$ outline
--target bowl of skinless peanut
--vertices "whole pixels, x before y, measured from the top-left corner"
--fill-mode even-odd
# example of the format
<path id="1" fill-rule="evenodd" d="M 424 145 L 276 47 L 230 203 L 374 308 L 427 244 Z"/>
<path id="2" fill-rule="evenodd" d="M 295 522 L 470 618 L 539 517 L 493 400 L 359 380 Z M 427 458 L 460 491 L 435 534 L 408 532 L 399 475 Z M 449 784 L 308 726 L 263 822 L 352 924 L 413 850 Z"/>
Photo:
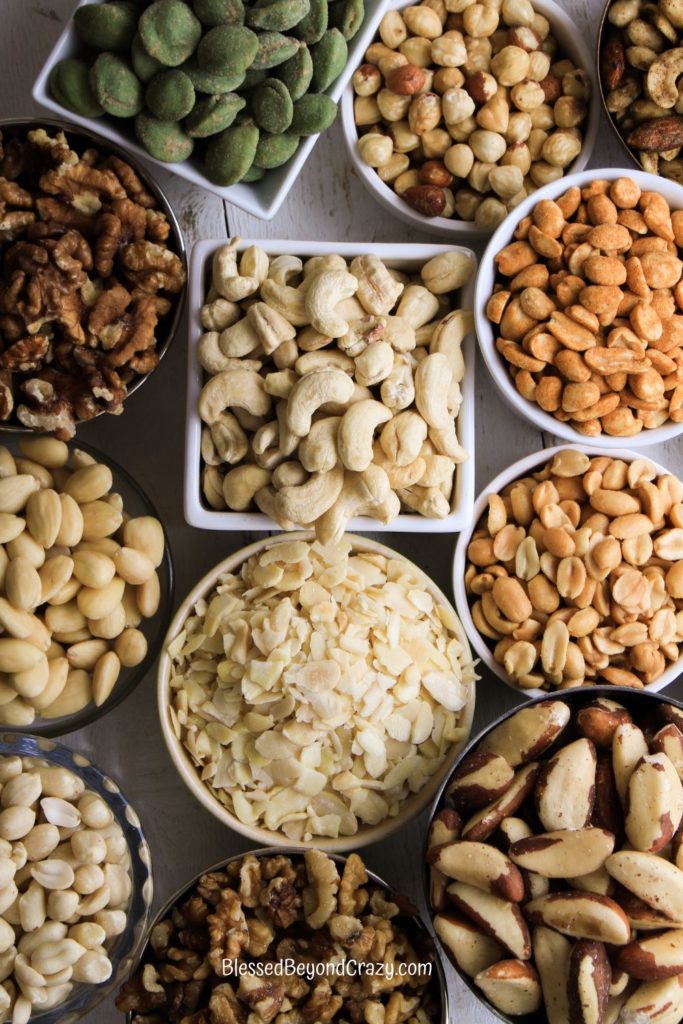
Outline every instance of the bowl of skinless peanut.
<path id="1" fill-rule="evenodd" d="M 475 294 L 475 319 L 480 348 L 493 379 L 512 408 L 540 429 L 574 442 L 589 437 L 596 446 L 611 449 L 625 442 L 636 448 L 669 440 L 683 432 L 683 315 L 683 187 L 643 172 L 603 169 L 570 176 L 541 190 L 521 204 L 492 237 L 481 263 Z"/>
<path id="2" fill-rule="evenodd" d="M 391 213 L 419 229 L 450 238 L 459 233 L 489 235 L 528 194 L 570 172 L 581 170 L 590 159 L 599 121 L 599 102 L 591 58 L 580 32 L 561 8 L 550 0 L 508 0 L 496 6 L 462 0 L 406 5 L 405 0 L 393 0 L 381 21 L 378 34 L 342 98 L 342 121 L 347 148 L 355 168 L 368 190 Z"/>
<path id="3" fill-rule="evenodd" d="M 472 529 L 460 534 L 454 560 L 453 578 L 457 610 L 475 649 L 489 669 L 510 686 L 536 696 L 550 690 L 601 684 L 657 691 L 672 683 L 680 671 L 683 639 L 683 483 L 663 467 L 628 450 L 603 451 L 591 446 L 559 447 L 535 453 L 504 471 L 486 487 L 475 503 Z"/>
<path id="4" fill-rule="evenodd" d="M 176 768 L 193 795 L 220 821 L 256 842 L 279 846 L 295 843 L 340 853 L 384 838 L 427 807 L 468 736 L 474 711 L 475 673 L 467 639 L 453 608 L 430 579 L 403 556 L 373 541 L 347 533 L 338 543 L 321 545 L 311 532 L 265 538 L 230 556 L 208 573 L 187 596 L 169 627 L 158 671 L 158 703 L 163 736 Z"/>

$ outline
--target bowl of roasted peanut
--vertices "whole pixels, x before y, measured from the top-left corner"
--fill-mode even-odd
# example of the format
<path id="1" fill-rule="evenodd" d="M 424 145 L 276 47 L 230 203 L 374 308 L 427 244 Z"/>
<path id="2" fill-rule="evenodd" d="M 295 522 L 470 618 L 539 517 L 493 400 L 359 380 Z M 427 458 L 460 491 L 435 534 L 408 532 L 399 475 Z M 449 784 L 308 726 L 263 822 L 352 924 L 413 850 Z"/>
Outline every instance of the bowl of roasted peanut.
<path id="1" fill-rule="evenodd" d="M 177 771 L 194 796 L 221 822 L 252 840 L 280 846 L 295 843 L 341 853 L 384 838 L 427 806 L 469 733 L 474 709 L 475 675 L 468 642 L 454 609 L 430 579 L 403 556 L 369 539 L 347 534 L 340 541 L 322 546 L 310 532 L 266 538 L 231 555 L 207 574 L 186 597 L 169 627 L 158 670 L 158 704 L 163 736 Z"/>
<path id="2" fill-rule="evenodd" d="M 658 695 L 630 690 L 616 694 L 608 687 L 590 687 L 532 701 L 501 716 L 470 744 L 434 804 L 425 851 L 425 893 L 438 942 L 464 983 L 490 1012 L 507 1024 L 519 1021 L 536 1024 L 586 1019 L 584 1009 L 590 1006 L 595 1022 L 678 1021 L 683 1014 L 683 855 L 680 826 L 683 810 L 683 705 Z"/>
<path id="3" fill-rule="evenodd" d="M 542 450 L 514 464 L 494 479 L 476 500 L 472 528 L 459 536 L 454 560 L 453 579 L 457 610 L 473 646 L 488 668 L 510 686 L 536 696 L 547 690 L 601 684 L 658 691 L 673 682 L 681 670 L 681 645 L 683 641 L 683 483 L 663 467 L 627 449 L 605 452 L 591 445 Z"/>
<path id="4" fill-rule="evenodd" d="M 43 117 L 40 121 L 5 120 L 0 123 L 0 184 L 3 213 L 0 234 L 2 312 L 0 316 L 0 430 L 48 432 L 68 442 L 79 423 L 105 413 L 120 414 L 128 397 L 144 383 L 163 357 L 177 330 L 185 298 L 186 262 L 182 235 L 171 206 L 148 172 L 126 151 L 83 128 Z"/>
<path id="5" fill-rule="evenodd" d="M 475 292 L 475 320 L 479 345 L 491 375 L 510 406 L 539 429 L 573 442 L 585 439 L 608 450 L 626 444 L 637 448 L 670 440 L 683 432 L 683 391 L 680 364 L 683 339 L 683 187 L 652 175 L 609 168 L 569 176 L 528 197 L 494 234 L 481 261 Z"/>
<path id="6" fill-rule="evenodd" d="M 160 1024 L 171 1019 L 168 1011 L 180 1001 L 197 1019 L 242 1020 L 256 1011 L 261 1019 L 275 1019 L 286 1013 L 328 1021 L 404 1019 L 448 1024 L 448 996 L 443 967 L 433 939 L 410 900 L 374 874 L 356 852 L 346 858 L 316 849 L 277 848 L 264 848 L 237 855 L 202 872 L 166 903 L 151 926 L 148 941 L 130 978 L 121 988 L 115 1003 L 130 1024 Z M 197 963 L 203 964 L 199 977 L 180 980 L 174 976 Z"/>
<path id="7" fill-rule="evenodd" d="M 597 57 L 600 92 L 603 107 L 616 136 L 629 159 L 646 171 L 680 183 L 683 179 L 683 161 L 679 156 L 683 142 L 683 103 L 677 87 L 681 43 L 683 39 L 683 20 L 676 0 L 664 0 L 650 4 L 642 4 L 636 0 L 608 0 L 604 8 L 597 37 Z"/>
<path id="8" fill-rule="evenodd" d="M 533 190 L 586 166 L 597 134 L 599 104 L 592 60 L 580 32 L 560 7 L 550 0 L 507 0 L 500 8 L 457 1 L 446 6 L 427 3 L 407 6 L 403 0 L 394 0 L 380 22 L 379 34 L 367 50 L 342 98 L 342 122 L 349 155 L 365 187 L 394 215 L 425 232 L 451 238 L 458 234 L 488 235 Z"/>

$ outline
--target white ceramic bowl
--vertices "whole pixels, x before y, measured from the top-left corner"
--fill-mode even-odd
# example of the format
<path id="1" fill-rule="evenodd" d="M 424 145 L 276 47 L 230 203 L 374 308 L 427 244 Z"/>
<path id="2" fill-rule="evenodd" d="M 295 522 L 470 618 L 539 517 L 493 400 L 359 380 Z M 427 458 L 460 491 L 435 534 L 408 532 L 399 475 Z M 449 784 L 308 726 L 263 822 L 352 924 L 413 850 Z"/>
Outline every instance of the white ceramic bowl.
<path id="1" fill-rule="evenodd" d="M 201 421 L 198 414 L 199 395 L 206 378 L 197 357 L 197 346 L 204 331 L 199 319 L 207 291 L 213 252 L 225 241 L 204 241 L 196 244 L 192 252 L 189 281 L 189 338 L 188 351 L 184 510 L 187 523 L 196 527 L 215 530 L 280 530 L 278 524 L 261 512 L 214 511 L 206 505 L 201 488 Z M 420 533 L 457 532 L 470 522 L 474 497 L 475 447 L 474 402 L 475 344 L 473 334 L 468 334 L 463 343 L 466 371 L 461 387 L 463 399 L 457 422 L 458 437 L 470 458 L 456 467 L 451 513 L 442 520 L 426 518 L 415 513 L 403 513 L 387 525 L 368 517 L 355 517 L 348 525 L 348 529 L 369 532 L 411 532 Z M 377 255 L 390 266 L 405 270 L 414 270 L 431 258 L 454 248 L 430 244 L 400 245 L 373 243 L 334 243 L 243 239 L 239 244 L 240 251 L 252 245 L 262 245 L 270 255 L 289 254 L 305 258 L 336 253 L 348 259 L 371 253 Z M 461 308 L 471 310 L 475 275 L 474 271 L 470 280 L 461 291 Z M 476 270 L 476 257 L 471 250 L 459 247 L 473 262 Z"/>
<path id="2" fill-rule="evenodd" d="M 424 232 L 453 240 L 461 236 L 469 236 L 483 239 L 490 235 L 490 231 L 477 228 L 474 222 L 442 217 L 427 217 L 414 210 L 387 184 L 381 180 L 375 168 L 370 167 L 361 159 L 358 148 L 358 132 L 354 118 L 354 91 L 350 80 L 341 98 L 341 118 L 344 137 L 353 166 L 366 188 L 388 212 Z M 561 49 L 576 65 L 587 73 L 591 83 L 591 93 L 588 116 L 584 126 L 584 138 L 581 152 L 568 168 L 568 173 L 580 172 L 590 159 L 597 135 L 600 118 L 600 100 L 594 60 L 578 28 L 560 6 L 551 0 L 533 0 L 534 9 L 547 18 Z M 410 5 L 404 0 L 390 0 L 387 10 L 401 9 Z"/>
<path id="3" fill-rule="evenodd" d="M 83 117 L 60 105 L 51 95 L 48 88 L 49 75 L 55 64 L 64 58 L 82 55 L 83 49 L 77 38 L 71 18 L 61 34 L 34 84 L 33 97 L 39 104 L 81 126 L 95 131 L 139 156 L 191 182 L 217 194 L 230 203 L 261 219 L 268 220 L 274 217 L 300 173 L 319 136 L 303 137 L 295 154 L 282 166 L 267 172 L 262 181 L 224 187 L 214 184 L 204 174 L 199 161 L 193 160 L 170 164 L 154 160 L 135 138 L 131 122 L 105 116 L 93 119 Z M 366 13 L 363 26 L 349 44 L 348 61 L 343 71 L 326 92 L 335 101 L 339 101 L 346 85 L 372 39 L 389 0 L 364 0 Z M 80 0 L 79 6 L 101 0 Z"/>
<path id="4" fill-rule="evenodd" d="M 157 700 L 162 733 L 171 758 L 182 780 L 197 800 L 222 823 L 256 843 L 263 845 L 290 846 L 292 842 L 281 832 L 244 824 L 224 806 L 200 780 L 197 771 L 184 747 L 175 734 L 170 713 L 170 682 L 171 660 L 167 652 L 168 645 L 181 630 L 196 601 L 213 589 L 219 576 L 227 572 L 236 572 L 247 559 L 276 543 L 292 540 L 313 540 L 313 532 L 299 532 L 264 538 L 230 555 L 206 574 L 183 600 L 170 624 L 160 657 L 157 676 Z M 343 853 L 384 839 L 417 816 L 430 804 L 466 743 L 471 730 L 477 689 L 474 683 L 471 688 L 471 699 L 461 711 L 462 723 L 466 731 L 463 740 L 453 746 L 439 768 L 423 787 L 404 801 L 398 814 L 372 826 L 361 826 L 355 835 L 334 838 L 314 837 L 310 842 L 298 844 L 304 847 L 313 847 L 330 852 Z M 454 613 L 452 606 L 444 594 L 422 570 L 399 553 L 368 538 L 346 534 L 355 551 L 375 553 L 405 562 L 418 576 L 425 591 L 429 592 L 437 603 Z M 458 636 L 469 659 L 470 646 L 462 625 L 458 621 Z"/>
<path id="5" fill-rule="evenodd" d="M 458 615 L 472 645 L 487 667 L 500 679 L 522 697 L 529 698 L 544 696 L 557 691 L 538 688 L 520 689 L 508 678 L 503 667 L 494 659 L 492 650 L 475 625 L 472 616 L 464 581 L 467 561 L 467 551 L 472 535 L 487 507 L 489 494 L 499 493 L 504 487 L 518 479 L 538 470 L 553 458 L 555 454 L 570 447 L 592 457 L 606 454 L 604 450 L 592 444 L 588 445 L 577 443 L 540 450 L 516 462 L 498 475 L 484 488 L 475 501 L 471 523 L 468 529 L 460 533 L 455 550 L 453 566 L 453 587 Z M 657 680 L 646 687 L 649 692 L 657 692 L 671 684 L 681 674 L 683 657 L 667 668 Z M 611 457 L 630 462 L 639 458 L 646 458 L 655 466 L 659 473 L 667 474 L 671 472 L 653 459 L 646 453 L 638 453 L 625 448 L 615 448 L 609 453 Z M 614 687 L 615 693 L 620 688 Z"/>
<path id="6" fill-rule="evenodd" d="M 627 168 L 601 168 L 568 175 L 538 190 L 530 196 L 511 213 L 493 234 L 482 257 L 475 287 L 475 325 L 479 346 L 489 371 L 507 404 L 519 415 L 530 422 L 539 430 L 580 445 L 587 439 L 567 423 L 563 423 L 520 395 L 516 388 L 505 363 L 495 346 L 495 331 L 486 314 L 486 305 L 491 296 L 496 278 L 495 255 L 512 240 L 514 232 L 519 222 L 530 213 L 537 202 L 544 199 L 555 199 L 574 186 L 583 187 L 598 179 L 614 180 L 626 176 L 636 181 L 643 190 L 651 190 L 662 194 L 673 209 L 683 209 L 683 186 L 658 176 Z M 671 440 L 683 431 L 683 423 L 670 423 L 661 427 L 643 430 L 637 435 L 630 437 L 611 437 L 604 434 L 589 439 L 591 444 L 604 450 L 616 450 L 626 444 L 632 448 L 641 448 Z"/>

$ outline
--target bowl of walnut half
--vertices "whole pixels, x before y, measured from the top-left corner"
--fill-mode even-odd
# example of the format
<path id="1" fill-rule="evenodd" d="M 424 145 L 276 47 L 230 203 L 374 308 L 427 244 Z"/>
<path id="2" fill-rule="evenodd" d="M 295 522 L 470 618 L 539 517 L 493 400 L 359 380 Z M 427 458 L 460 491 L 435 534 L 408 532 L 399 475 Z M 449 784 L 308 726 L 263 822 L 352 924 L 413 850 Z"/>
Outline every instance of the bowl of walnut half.
<path id="1" fill-rule="evenodd" d="M 681 47 L 683 43 L 683 18 L 677 0 L 667 0 L 646 4 L 636 0 L 609 0 L 604 8 L 597 37 L 597 63 L 602 105 L 627 156 L 644 170 L 683 183 L 683 160 L 680 155 L 683 138 L 683 96 L 678 89 L 677 80 L 683 70 Z"/>
<path id="2" fill-rule="evenodd" d="M 316 849 L 264 848 L 233 857 L 201 873 L 165 904 L 149 931 L 148 941 L 129 980 L 123 985 L 115 1002 L 129 1024 L 164 1024 L 168 1021 L 193 1020 L 214 1024 L 248 1020 L 290 1020 L 341 1022 L 428 1022 L 448 1024 L 448 987 L 435 943 L 411 902 L 368 869 L 356 852 L 345 858 Z"/>
<path id="3" fill-rule="evenodd" d="M 126 397 L 139 388 L 156 367 L 176 333 L 185 297 L 186 269 L 185 248 L 178 223 L 165 196 L 146 171 L 124 151 L 84 129 L 73 131 L 68 123 L 43 118 L 39 121 L 11 120 L 0 123 L 0 383 L 0 430 L 48 432 L 65 441 L 73 437 L 78 423 L 106 413 L 120 414 Z"/>

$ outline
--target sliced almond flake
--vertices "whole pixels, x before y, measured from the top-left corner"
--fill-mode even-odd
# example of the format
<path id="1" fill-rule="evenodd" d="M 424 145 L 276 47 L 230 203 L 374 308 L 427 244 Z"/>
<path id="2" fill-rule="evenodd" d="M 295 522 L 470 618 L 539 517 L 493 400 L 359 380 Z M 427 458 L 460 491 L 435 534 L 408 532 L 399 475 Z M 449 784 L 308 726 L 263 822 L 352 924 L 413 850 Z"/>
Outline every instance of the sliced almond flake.
<path id="1" fill-rule="evenodd" d="M 187 635 L 186 630 L 181 630 L 179 634 L 169 643 L 167 650 L 169 657 L 174 660 L 178 657 L 185 643 Z"/>
<path id="2" fill-rule="evenodd" d="M 410 655 L 400 647 L 390 645 L 381 643 L 376 643 L 373 648 L 373 652 L 383 668 L 385 668 L 395 676 L 399 676 L 412 662 Z"/>
<path id="3" fill-rule="evenodd" d="M 432 596 L 427 590 L 410 590 L 408 596 L 409 601 L 421 612 L 428 613 L 432 610 L 434 603 Z"/>
<path id="4" fill-rule="evenodd" d="M 270 730 L 260 734 L 254 743 L 256 751 L 263 757 L 270 761 L 277 759 L 292 757 L 297 753 L 297 748 L 295 744 L 280 732 L 274 730 Z"/>
<path id="5" fill-rule="evenodd" d="M 421 702 L 418 713 L 413 723 L 410 737 L 412 742 L 418 745 L 425 743 L 430 736 L 434 725 L 434 716 L 430 705 L 426 702 Z"/>

